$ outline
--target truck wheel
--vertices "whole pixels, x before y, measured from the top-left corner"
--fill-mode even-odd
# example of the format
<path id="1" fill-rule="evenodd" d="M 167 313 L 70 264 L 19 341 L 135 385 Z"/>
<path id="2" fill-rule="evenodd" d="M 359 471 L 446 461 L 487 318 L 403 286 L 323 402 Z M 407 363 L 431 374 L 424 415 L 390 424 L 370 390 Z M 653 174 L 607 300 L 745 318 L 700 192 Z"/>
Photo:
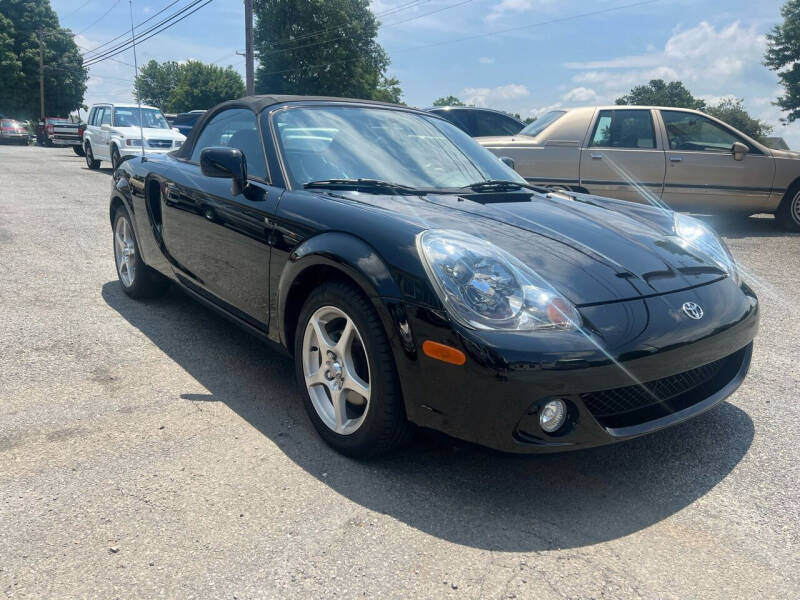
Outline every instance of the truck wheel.
<path id="1" fill-rule="evenodd" d="M 112 170 L 116 170 L 119 165 L 121 161 L 120 155 L 118 150 L 116 146 L 112 144 L 111 154 L 111 158 Z"/>
<path id="2" fill-rule="evenodd" d="M 95 160 L 92 151 L 91 146 L 89 142 L 87 142 L 85 148 L 85 157 L 87 165 L 89 169 L 94 170 L 98 169 L 100 165 L 101 160 Z"/>
<path id="3" fill-rule="evenodd" d="M 82 146 L 80 145 L 73 145 L 72 148 L 73 150 L 76 155 L 81 157 L 85 156 L 85 152 Z"/>
<path id="4" fill-rule="evenodd" d="M 790 231 L 800 231 L 800 184 L 796 184 L 787 190 L 778 209 L 775 214 L 776 218 L 781 226 Z"/>

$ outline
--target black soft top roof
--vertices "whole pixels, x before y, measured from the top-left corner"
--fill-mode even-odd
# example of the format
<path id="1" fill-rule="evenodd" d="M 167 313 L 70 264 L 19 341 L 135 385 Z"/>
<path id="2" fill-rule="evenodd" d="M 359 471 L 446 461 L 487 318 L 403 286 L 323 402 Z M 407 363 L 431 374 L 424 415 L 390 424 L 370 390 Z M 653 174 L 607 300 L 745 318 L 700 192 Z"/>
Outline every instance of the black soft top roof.
<path id="1" fill-rule="evenodd" d="M 268 107 L 289 102 L 330 102 L 362 104 L 408 109 L 408 107 L 390 103 L 370 100 L 335 97 L 291 95 L 253 95 L 234 100 L 227 101 L 217 105 L 206 111 L 195 124 L 186 141 L 180 149 L 174 154 L 182 158 L 188 158 L 191 154 L 197 136 L 207 121 L 220 111 L 229 108 L 247 108 L 257 113 Z"/>

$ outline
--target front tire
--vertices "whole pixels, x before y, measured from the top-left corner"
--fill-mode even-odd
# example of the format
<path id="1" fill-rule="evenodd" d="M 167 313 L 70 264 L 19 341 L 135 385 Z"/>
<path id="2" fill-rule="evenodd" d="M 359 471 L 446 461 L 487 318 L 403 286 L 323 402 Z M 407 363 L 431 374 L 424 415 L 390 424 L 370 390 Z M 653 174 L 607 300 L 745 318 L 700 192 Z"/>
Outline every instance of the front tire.
<path id="1" fill-rule="evenodd" d="M 379 318 L 369 300 L 355 288 L 345 283 L 329 283 L 321 286 L 312 292 L 303 306 L 296 329 L 294 349 L 296 376 L 303 395 L 306 410 L 319 435 L 338 452 L 353 457 L 369 457 L 389 451 L 404 443 L 410 436 L 412 429 L 406 418 L 401 391 L 391 349 Z"/>
<path id="2" fill-rule="evenodd" d="M 781 226 L 790 231 L 800 232 L 800 185 L 793 185 L 785 194 L 775 216 Z"/>
<path id="3" fill-rule="evenodd" d="M 115 213 L 113 225 L 113 238 L 115 262 L 121 287 L 128 296 L 139 299 L 144 298 L 153 298 L 163 296 L 169 286 L 169 280 L 161 274 L 148 266 L 142 260 L 135 234 L 128 212 L 124 207 L 119 207 Z"/>
<path id="4" fill-rule="evenodd" d="M 120 155 L 116 145 L 112 145 L 111 153 L 110 158 L 111 158 L 112 170 L 116 170 L 119 165 L 121 161 Z"/>
<path id="5" fill-rule="evenodd" d="M 85 157 L 87 165 L 90 170 L 97 170 L 100 165 L 101 160 L 95 160 L 93 154 L 91 146 L 89 142 L 87 142 L 85 148 Z"/>

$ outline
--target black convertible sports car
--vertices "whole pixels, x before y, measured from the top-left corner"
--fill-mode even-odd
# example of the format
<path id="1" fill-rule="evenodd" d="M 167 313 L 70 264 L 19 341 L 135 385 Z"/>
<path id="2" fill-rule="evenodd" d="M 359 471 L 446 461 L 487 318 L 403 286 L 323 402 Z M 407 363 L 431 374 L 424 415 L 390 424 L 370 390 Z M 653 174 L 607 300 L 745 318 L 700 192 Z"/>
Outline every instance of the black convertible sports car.
<path id="1" fill-rule="evenodd" d="M 125 293 L 136 298 L 161 294 L 171 282 L 240 325 L 292 353 L 308 414 L 322 437 L 339 452 L 362 456 L 384 451 L 405 440 L 413 423 L 506 451 L 529 452 L 582 448 L 636 437 L 693 417 L 730 395 L 746 376 L 758 323 L 758 304 L 722 241 L 699 221 L 667 210 L 588 195 L 558 193 L 533 187 L 453 125 L 435 115 L 394 105 L 328 98 L 257 96 L 221 104 L 205 113 L 181 148 L 166 156 L 128 159 L 114 172 L 110 211 L 118 276 Z"/>

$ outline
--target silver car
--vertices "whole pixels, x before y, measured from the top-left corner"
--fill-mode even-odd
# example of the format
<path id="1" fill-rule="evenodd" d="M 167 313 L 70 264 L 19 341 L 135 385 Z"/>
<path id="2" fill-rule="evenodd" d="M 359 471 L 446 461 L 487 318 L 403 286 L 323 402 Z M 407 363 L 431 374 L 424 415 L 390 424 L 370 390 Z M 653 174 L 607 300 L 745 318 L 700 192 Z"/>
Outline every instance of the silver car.
<path id="1" fill-rule="evenodd" d="M 745 214 L 772 213 L 790 230 L 800 231 L 800 153 L 769 148 L 722 122 L 698 111 L 673 107 L 614 106 L 588 107 L 550 111 L 513 136 L 476 138 L 478 142 L 500 157 L 510 157 L 516 170 L 529 181 L 549 187 L 580 191 L 638 202 L 665 203 L 676 210 L 713 213 L 734 212 Z"/>

